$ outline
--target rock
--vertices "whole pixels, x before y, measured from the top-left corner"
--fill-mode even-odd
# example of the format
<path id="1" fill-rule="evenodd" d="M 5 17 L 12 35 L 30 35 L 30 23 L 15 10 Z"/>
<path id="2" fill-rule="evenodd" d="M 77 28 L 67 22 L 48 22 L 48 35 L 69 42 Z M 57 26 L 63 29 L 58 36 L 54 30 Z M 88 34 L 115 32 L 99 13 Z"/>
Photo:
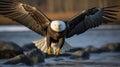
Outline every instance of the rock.
<path id="1" fill-rule="evenodd" d="M 35 64 L 44 62 L 44 56 L 42 51 L 38 49 L 34 49 L 26 53 L 26 56 L 30 58 L 33 62 Z"/>
<path id="2" fill-rule="evenodd" d="M 35 64 L 44 62 L 44 58 L 43 54 L 40 50 L 36 49 L 34 49 L 24 54 L 16 56 L 17 57 L 12 58 L 7 60 L 4 64 L 17 64 L 22 63 L 28 65 L 34 65 Z"/>
<path id="3" fill-rule="evenodd" d="M 45 58 L 57 57 L 67 57 L 72 55 L 70 53 L 66 53 L 60 54 L 57 56 L 53 54 L 49 55 L 46 53 L 44 53 Z"/>
<path id="4" fill-rule="evenodd" d="M 71 56 L 71 53 L 65 53 L 67 52 L 64 53 L 59 55 L 58 57 L 66 57 Z"/>
<path id="5" fill-rule="evenodd" d="M 109 43 L 107 44 L 106 44 L 100 48 L 102 51 L 107 52 L 111 52 L 111 51 L 115 52 L 119 52 L 120 50 L 120 43 Z"/>
<path id="6" fill-rule="evenodd" d="M 14 65 L 19 63 L 23 63 L 27 65 L 33 65 L 33 64 L 32 60 L 25 55 L 19 55 L 15 57 L 7 60 L 8 61 L 4 61 L 6 62 L 2 64 L 7 64 Z"/>
<path id="7" fill-rule="evenodd" d="M 57 62 L 62 61 L 64 61 L 64 59 L 62 58 L 54 58 L 53 60 Z"/>
<path id="8" fill-rule="evenodd" d="M 23 49 L 19 46 L 16 44 L 12 42 L 10 42 L 0 41 L 0 59 L 5 59 L 14 57 L 20 54 L 23 54 Z"/>
<path id="9" fill-rule="evenodd" d="M 65 52 L 74 52 L 79 50 L 83 50 L 83 48 L 79 47 L 74 47 L 76 48 L 72 48 L 69 50 Z"/>
<path id="10" fill-rule="evenodd" d="M 34 43 L 28 43 L 30 44 L 26 44 L 22 46 L 23 50 L 25 51 L 29 51 L 33 49 L 37 49 Z"/>
<path id="11" fill-rule="evenodd" d="M 97 48 L 93 46 L 92 47 L 91 45 L 86 47 L 85 46 L 84 51 L 91 53 L 100 53 L 101 51 Z"/>
<path id="12" fill-rule="evenodd" d="M 120 52 L 120 43 L 117 43 L 117 46 L 115 50 L 116 52 Z"/>
<path id="13" fill-rule="evenodd" d="M 73 53 L 72 54 L 70 57 L 70 59 L 79 59 L 77 58 L 89 59 L 89 53 L 82 50 L 77 50 L 79 51 L 76 51 Z"/>

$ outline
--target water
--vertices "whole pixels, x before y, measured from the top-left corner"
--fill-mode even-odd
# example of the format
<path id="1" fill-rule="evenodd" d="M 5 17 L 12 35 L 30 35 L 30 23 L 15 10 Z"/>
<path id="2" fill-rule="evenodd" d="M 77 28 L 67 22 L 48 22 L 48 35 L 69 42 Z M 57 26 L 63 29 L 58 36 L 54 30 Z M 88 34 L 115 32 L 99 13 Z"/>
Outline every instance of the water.
<path id="1" fill-rule="evenodd" d="M 49 67 L 62 67 L 60 66 L 67 67 L 80 67 L 78 66 L 85 67 L 120 67 L 120 53 L 114 53 L 110 52 L 110 53 L 92 54 L 90 55 L 90 59 L 86 60 L 76 59 L 71 59 L 67 57 L 63 57 L 51 58 L 45 59 L 45 63 L 34 65 L 34 67 L 40 67 L 38 66 Z M 82 34 L 77 36 L 76 35 L 71 38 L 65 40 L 72 46 L 75 47 L 85 47 L 89 45 L 94 45 L 92 46 L 100 47 L 105 44 L 108 43 L 113 43 L 120 42 L 120 28 L 105 28 L 103 27 L 105 26 L 101 27 L 97 29 L 93 29 L 89 30 Z M 5 41 L 11 41 L 16 43 L 21 46 L 23 46 L 25 44 L 31 43 L 32 41 L 37 40 L 41 38 L 43 38 L 43 37 L 26 28 L 22 26 L 2 26 L 4 27 L 0 27 L 0 40 Z M 3 67 L 27 67 L 27 66 L 22 64 L 14 65 L 2 65 L 3 61 L 6 61 L 4 60 L 0 60 L 0 67 L 2 66 Z"/>
<path id="2" fill-rule="evenodd" d="M 104 28 L 106 29 L 91 29 L 82 34 L 78 35 L 76 35 L 68 39 L 65 40 L 72 46 L 75 47 L 85 47 L 89 45 L 94 45 L 92 46 L 100 47 L 100 46 L 105 44 L 108 43 L 120 42 L 120 28 L 114 29 L 108 29 Z M 0 28 L 0 40 L 7 41 L 11 41 L 16 43 L 20 45 L 21 46 L 25 44 L 30 43 L 35 40 L 37 40 L 41 38 L 43 38 L 43 37 L 32 31 L 31 31 L 28 29 L 22 26 L 4 26 Z"/>

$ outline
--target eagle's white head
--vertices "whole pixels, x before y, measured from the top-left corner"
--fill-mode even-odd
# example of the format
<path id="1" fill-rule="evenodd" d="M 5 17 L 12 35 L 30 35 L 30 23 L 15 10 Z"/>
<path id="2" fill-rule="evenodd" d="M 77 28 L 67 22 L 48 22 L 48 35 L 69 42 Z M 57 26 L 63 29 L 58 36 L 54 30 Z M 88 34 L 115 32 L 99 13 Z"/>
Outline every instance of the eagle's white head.
<path id="1" fill-rule="evenodd" d="M 52 21 L 50 25 L 50 26 L 53 31 L 60 32 L 65 30 L 66 29 L 66 25 L 65 22 L 58 20 L 54 20 L 56 21 Z"/>

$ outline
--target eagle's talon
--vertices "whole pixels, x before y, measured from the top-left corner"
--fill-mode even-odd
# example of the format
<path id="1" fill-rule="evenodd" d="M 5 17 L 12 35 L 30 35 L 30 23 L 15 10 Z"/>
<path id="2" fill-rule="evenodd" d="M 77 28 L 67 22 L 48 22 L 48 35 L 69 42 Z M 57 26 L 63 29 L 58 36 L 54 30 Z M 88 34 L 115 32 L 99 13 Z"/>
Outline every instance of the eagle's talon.
<path id="1" fill-rule="evenodd" d="M 55 50 L 55 55 L 59 55 L 60 53 L 60 49 L 59 48 Z"/>
<path id="2" fill-rule="evenodd" d="M 51 48 L 48 48 L 48 52 L 47 50 L 48 55 L 52 54 L 52 52 Z"/>

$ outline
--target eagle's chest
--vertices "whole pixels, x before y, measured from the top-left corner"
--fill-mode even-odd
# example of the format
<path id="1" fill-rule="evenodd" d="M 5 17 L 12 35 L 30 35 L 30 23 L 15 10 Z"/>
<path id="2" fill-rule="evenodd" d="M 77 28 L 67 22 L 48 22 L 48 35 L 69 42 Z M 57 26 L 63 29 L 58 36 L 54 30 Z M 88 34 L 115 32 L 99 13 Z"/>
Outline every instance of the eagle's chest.
<path id="1" fill-rule="evenodd" d="M 63 37 L 63 33 L 59 32 L 53 32 L 49 35 L 52 35 L 50 37 L 55 40 L 57 40 L 62 37 Z"/>
<path id="2" fill-rule="evenodd" d="M 60 32 L 56 32 L 50 29 L 49 29 L 48 33 L 49 35 L 52 39 L 57 40 L 60 38 L 65 36 L 65 31 Z"/>

